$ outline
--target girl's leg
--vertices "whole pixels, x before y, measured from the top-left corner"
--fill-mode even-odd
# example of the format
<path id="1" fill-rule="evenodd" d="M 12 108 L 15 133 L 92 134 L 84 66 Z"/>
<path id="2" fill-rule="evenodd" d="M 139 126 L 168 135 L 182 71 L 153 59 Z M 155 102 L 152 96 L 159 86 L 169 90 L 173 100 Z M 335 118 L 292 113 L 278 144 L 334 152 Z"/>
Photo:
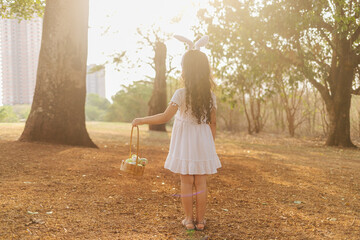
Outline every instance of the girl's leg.
<path id="1" fill-rule="evenodd" d="M 195 185 L 196 191 L 196 220 L 198 223 L 204 221 L 205 212 L 206 208 L 207 192 L 207 186 L 206 182 L 207 178 L 207 175 L 195 175 L 194 178 Z M 197 227 L 201 229 L 204 227 L 204 224 L 197 224 Z"/>
<path id="2" fill-rule="evenodd" d="M 180 175 L 181 181 L 181 197 L 184 210 L 186 217 L 186 221 L 189 222 L 193 220 L 193 207 L 192 192 L 194 181 L 194 175 Z M 187 227 L 191 227 L 190 224 L 187 224 Z"/>

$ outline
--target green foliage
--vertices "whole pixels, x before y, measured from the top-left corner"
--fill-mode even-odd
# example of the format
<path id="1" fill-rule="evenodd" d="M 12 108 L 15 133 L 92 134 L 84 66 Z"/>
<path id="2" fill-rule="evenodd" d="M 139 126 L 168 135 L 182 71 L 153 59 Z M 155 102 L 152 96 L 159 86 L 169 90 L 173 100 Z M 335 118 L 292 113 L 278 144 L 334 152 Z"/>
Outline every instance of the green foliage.
<path id="1" fill-rule="evenodd" d="M 261 1 L 255 0 L 244 1 L 234 0 L 215 0 L 211 2 L 211 7 L 198 12 L 199 19 L 202 23 L 202 28 L 197 28 L 195 32 L 209 35 L 211 40 L 209 46 L 216 75 L 221 81 L 223 95 L 222 99 L 233 107 L 238 103 L 239 95 L 243 102 L 244 106 L 248 105 L 252 98 L 265 102 L 271 95 L 278 94 L 288 101 L 296 102 L 296 93 L 302 92 L 303 87 L 307 84 L 305 80 L 309 81 L 320 93 L 327 104 L 332 104 L 332 97 L 338 95 L 338 89 L 346 75 L 354 76 L 352 84 L 360 94 L 359 82 L 360 56 L 360 8 L 359 1 L 339 0 L 321 0 L 317 1 L 309 0 L 300 1 L 288 0 Z M 354 75 L 351 68 L 357 68 Z M 350 84 L 345 84 L 349 88 Z"/>
<path id="2" fill-rule="evenodd" d="M 91 93 L 87 95 L 86 100 L 85 110 L 86 118 L 87 121 L 104 121 L 106 113 L 110 106 L 111 105 L 109 101 L 105 98 L 103 98 L 96 94 Z"/>
<path id="3" fill-rule="evenodd" d="M 18 122 L 19 119 L 18 118 L 14 112 L 12 106 L 4 106 L 0 107 L 0 122 Z"/>
<path id="4" fill-rule="evenodd" d="M 89 69 L 87 73 L 88 74 L 92 74 L 94 73 L 102 70 L 105 69 L 105 64 L 98 64 L 100 65 L 96 65 Z"/>
<path id="5" fill-rule="evenodd" d="M 148 103 L 150 99 L 152 92 L 152 83 L 147 81 L 137 81 L 128 86 L 123 86 L 123 89 L 119 91 L 112 97 L 113 103 L 110 107 L 106 115 L 105 120 L 110 121 L 131 122 L 134 118 L 148 115 Z"/>
<path id="6" fill-rule="evenodd" d="M 341 65 L 344 61 L 342 57 L 349 56 L 355 65 L 359 65 L 360 43 L 360 9 L 358 1 L 351 1 L 339 0 L 329 1 L 325 0 L 313 1 L 309 0 L 303 1 L 278 0 L 266 2 L 261 10 L 261 17 L 267 34 L 267 38 L 271 45 L 271 50 L 277 50 L 280 58 L 297 67 L 301 70 L 303 75 L 313 83 L 316 88 L 324 95 L 326 91 L 333 95 L 336 90 L 334 82 L 339 81 L 340 77 L 330 79 L 336 75 L 335 72 Z M 318 83 L 323 83 L 323 87 Z"/>
<path id="7" fill-rule="evenodd" d="M 21 121 L 25 121 L 27 119 L 31 109 L 31 106 L 29 105 L 15 105 L 13 106 L 12 107 L 13 111 L 16 115 L 19 120 Z"/>
<path id="8" fill-rule="evenodd" d="M 32 18 L 37 15 L 37 16 L 42 17 L 44 13 L 45 7 L 45 0 L 0 0 L 1 19 L 2 18 L 6 18 L 17 19 L 22 20 L 23 19 L 27 20 Z"/>
<path id="9" fill-rule="evenodd" d="M 247 95 L 254 95 L 253 90 L 257 89 L 256 92 L 256 97 L 263 98 L 266 93 L 269 77 L 268 70 L 270 69 L 267 54 L 264 48 L 266 44 L 263 34 L 263 25 L 255 10 L 257 6 L 255 1 L 248 1 L 242 2 L 233 0 L 223 1 L 217 0 L 212 3 L 212 8 L 199 12 L 199 17 L 206 28 L 204 33 L 208 34 L 211 40 L 209 46 L 213 62 L 213 66 L 216 72 L 216 76 L 222 80 L 222 85 L 227 88 L 229 93 L 227 101 L 234 107 L 234 101 L 229 101 L 229 98 L 236 98 L 239 93 L 236 89 L 243 89 Z"/>
<path id="10" fill-rule="evenodd" d="M 198 29 L 199 32 L 204 31 L 211 39 L 209 46 L 212 58 L 212 65 L 215 70 L 215 77 L 220 78 L 222 96 L 221 99 L 233 109 L 242 105 L 247 117 L 249 129 L 252 129 L 251 125 L 256 125 L 256 132 L 260 131 L 265 121 L 262 120 L 265 114 L 266 108 L 263 107 L 270 90 L 272 73 L 271 69 L 272 56 L 269 56 L 266 46 L 266 40 L 264 37 L 263 25 L 257 11 L 259 1 L 244 1 L 230 0 L 224 1 L 216 0 L 211 3 L 212 7 L 199 12 L 198 16 L 206 29 Z"/>
<path id="11" fill-rule="evenodd" d="M 218 128 L 222 130 L 230 131 L 232 132 L 240 130 L 241 124 L 241 119 L 240 121 L 241 116 L 244 112 L 243 107 L 239 103 L 234 95 L 235 91 L 229 91 L 229 88 L 224 87 L 221 85 L 216 87 L 217 106 L 217 110 Z"/>
<path id="12" fill-rule="evenodd" d="M 1 107 L 0 110 L 0 122 L 4 121 L 3 120 L 4 118 L 5 120 L 6 116 L 5 108 Z"/>

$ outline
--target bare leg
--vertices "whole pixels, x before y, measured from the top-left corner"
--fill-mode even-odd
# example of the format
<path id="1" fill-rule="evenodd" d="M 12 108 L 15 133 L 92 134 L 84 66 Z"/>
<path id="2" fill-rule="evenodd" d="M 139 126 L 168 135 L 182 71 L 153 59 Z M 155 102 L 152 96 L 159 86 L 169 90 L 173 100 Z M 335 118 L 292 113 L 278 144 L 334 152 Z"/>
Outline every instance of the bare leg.
<path id="1" fill-rule="evenodd" d="M 204 220 L 205 213 L 206 209 L 207 191 L 207 186 L 206 182 L 207 178 L 207 175 L 195 175 L 195 181 L 194 179 L 196 191 L 196 219 L 197 223 L 205 221 Z M 197 228 L 202 229 L 204 228 L 204 224 L 197 224 Z"/>
<path id="2" fill-rule="evenodd" d="M 193 205 L 192 192 L 194 181 L 194 175 L 180 175 L 181 181 L 181 197 L 184 210 L 186 217 L 186 221 L 190 223 L 186 224 L 186 228 L 190 229 L 195 227 L 191 222 L 193 221 Z"/>

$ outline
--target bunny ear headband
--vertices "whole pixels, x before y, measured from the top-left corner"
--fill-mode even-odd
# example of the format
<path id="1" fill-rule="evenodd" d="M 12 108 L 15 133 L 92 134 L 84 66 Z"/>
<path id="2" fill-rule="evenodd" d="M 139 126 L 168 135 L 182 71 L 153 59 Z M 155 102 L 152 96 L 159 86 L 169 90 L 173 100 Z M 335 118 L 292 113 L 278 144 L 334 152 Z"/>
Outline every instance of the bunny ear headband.
<path id="1" fill-rule="evenodd" d="M 206 46 L 209 41 L 209 37 L 206 35 L 202 37 L 197 41 L 195 43 L 189 39 L 183 36 L 179 35 L 174 35 L 174 39 L 175 38 L 180 41 L 188 44 L 189 48 L 189 50 L 200 50 L 200 47 Z M 183 66 L 184 56 L 185 56 L 184 54 L 181 63 L 182 67 Z"/>
<path id="2" fill-rule="evenodd" d="M 189 50 L 200 50 L 200 47 L 206 46 L 209 41 L 209 36 L 206 35 L 202 37 L 197 41 L 195 43 L 189 39 L 183 36 L 179 35 L 174 35 L 174 39 L 175 38 L 180 41 L 188 44 L 189 48 Z"/>

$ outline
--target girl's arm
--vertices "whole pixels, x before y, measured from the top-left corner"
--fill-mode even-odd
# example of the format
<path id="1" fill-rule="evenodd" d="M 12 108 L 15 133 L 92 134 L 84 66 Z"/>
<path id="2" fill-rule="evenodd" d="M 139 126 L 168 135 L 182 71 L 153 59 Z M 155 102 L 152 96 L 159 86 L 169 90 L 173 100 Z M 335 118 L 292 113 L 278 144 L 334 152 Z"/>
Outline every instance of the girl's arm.
<path id="1" fill-rule="evenodd" d="M 145 124 L 156 125 L 163 124 L 169 121 L 176 113 L 178 109 L 178 107 L 171 104 L 169 104 L 166 110 L 162 113 L 151 116 L 149 116 L 142 118 L 136 118 L 132 121 L 132 125 L 135 126 Z"/>
<path id="2" fill-rule="evenodd" d="M 216 131 L 216 108 L 212 108 L 210 118 L 210 126 L 214 141 L 215 141 Z"/>

